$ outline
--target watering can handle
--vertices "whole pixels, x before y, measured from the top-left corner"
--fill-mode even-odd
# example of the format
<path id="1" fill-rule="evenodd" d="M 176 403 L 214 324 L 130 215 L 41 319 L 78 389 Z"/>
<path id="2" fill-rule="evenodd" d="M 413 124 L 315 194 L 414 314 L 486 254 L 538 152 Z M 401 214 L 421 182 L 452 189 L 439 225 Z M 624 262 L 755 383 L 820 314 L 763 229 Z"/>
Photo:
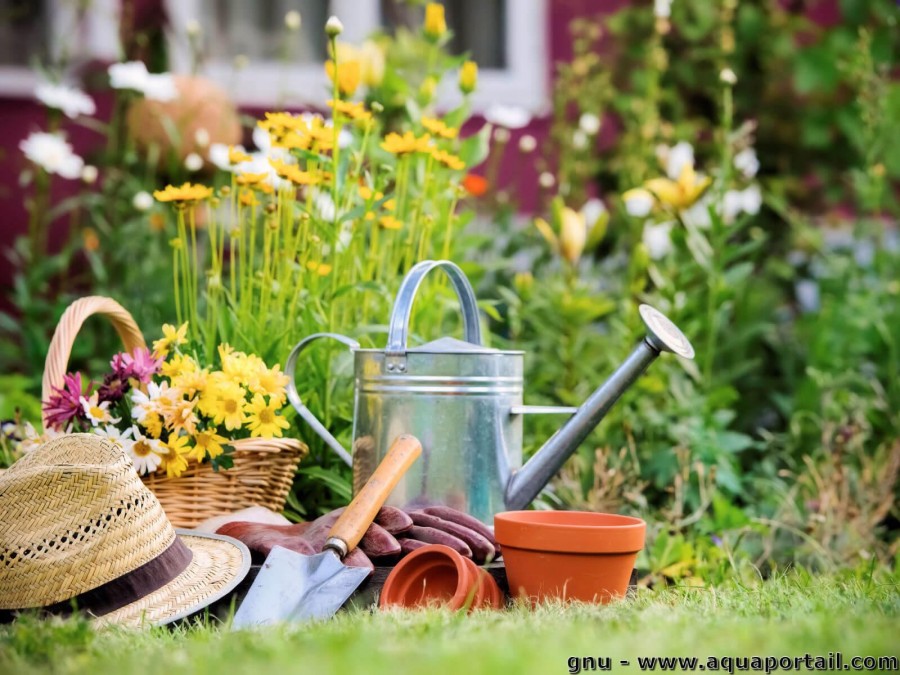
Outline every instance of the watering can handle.
<path id="1" fill-rule="evenodd" d="M 334 333 L 316 333 L 305 338 L 295 345 L 288 358 L 285 367 L 285 371 L 289 379 L 286 389 L 288 399 L 297 412 L 324 441 L 330 447 L 349 465 L 352 466 L 352 457 L 337 440 L 303 403 L 300 398 L 296 387 L 295 376 L 296 361 L 300 353 L 311 343 L 320 338 L 332 338 L 344 344 L 352 350 L 358 349 L 360 344 L 348 337 Z"/>
<path id="2" fill-rule="evenodd" d="M 415 296 L 425 276 L 436 268 L 442 268 L 450 278 L 461 304 L 463 319 L 464 337 L 467 342 L 480 346 L 482 344 L 477 302 L 472 286 L 462 270 L 453 262 L 445 260 L 426 260 L 415 265 L 408 273 L 403 281 L 395 301 L 390 319 L 388 339 L 386 353 L 390 355 L 405 354 L 408 346 L 409 326 Z"/>

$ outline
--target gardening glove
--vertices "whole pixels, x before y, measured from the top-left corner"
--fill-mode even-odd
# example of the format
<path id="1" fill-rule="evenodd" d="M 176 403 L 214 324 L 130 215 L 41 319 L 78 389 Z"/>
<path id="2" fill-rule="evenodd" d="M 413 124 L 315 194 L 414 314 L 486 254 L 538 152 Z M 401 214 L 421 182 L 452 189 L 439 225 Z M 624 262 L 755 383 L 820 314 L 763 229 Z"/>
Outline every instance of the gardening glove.
<path id="1" fill-rule="evenodd" d="M 474 517 L 452 508 L 444 506 L 430 506 L 423 508 L 408 508 L 407 512 L 412 520 L 413 526 L 397 536 L 404 555 L 427 544 L 443 544 L 480 564 L 491 561 L 499 556 L 499 548 L 490 529 Z"/>

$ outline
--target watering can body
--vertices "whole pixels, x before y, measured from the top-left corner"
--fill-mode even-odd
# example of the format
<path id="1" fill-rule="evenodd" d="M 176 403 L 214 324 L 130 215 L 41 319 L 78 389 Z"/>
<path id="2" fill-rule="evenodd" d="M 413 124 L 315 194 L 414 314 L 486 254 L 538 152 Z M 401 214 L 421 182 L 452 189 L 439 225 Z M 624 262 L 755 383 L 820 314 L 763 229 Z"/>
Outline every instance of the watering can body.
<path id="1" fill-rule="evenodd" d="M 483 347 L 474 292 L 462 271 L 449 261 L 424 261 L 411 269 L 400 288 L 390 319 L 387 349 L 361 349 L 356 342 L 339 334 L 323 333 L 311 335 L 296 345 L 284 368 L 290 377 L 287 395 L 298 412 L 332 449 L 353 467 L 354 493 L 362 487 L 387 453 L 394 438 L 403 433 L 415 435 L 423 446 L 421 460 L 411 467 L 389 497 L 387 504 L 398 506 L 441 504 L 459 509 L 491 525 L 495 513 L 527 506 L 623 391 L 667 345 L 644 340 L 625 364 L 579 408 L 523 406 L 524 352 Z M 293 380 L 297 358 L 309 344 L 323 337 L 336 339 L 350 348 L 354 355 L 354 409 L 351 456 L 301 401 Z M 439 268 L 448 274 L 462 306 L 464 340 L 445 337 L 412 349 L 408 346 L 409 324 L 415 294 L 427 273 Z M 572 417 L 522 469 L 523 416 L 530 413 L 563 413 Z"/>

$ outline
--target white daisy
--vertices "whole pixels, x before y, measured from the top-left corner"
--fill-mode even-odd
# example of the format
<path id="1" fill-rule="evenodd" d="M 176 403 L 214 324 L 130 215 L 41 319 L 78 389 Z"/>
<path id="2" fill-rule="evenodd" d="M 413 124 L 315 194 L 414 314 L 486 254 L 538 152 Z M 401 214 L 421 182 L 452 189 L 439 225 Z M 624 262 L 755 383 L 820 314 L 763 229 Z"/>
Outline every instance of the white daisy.
<path id="1" fill-rule="evenodd" d="M 109 411 L 110 401 L 99 402 L 99 396 L 98 392 L 94 392 L 90 398 L 80 396 L 80 402 L 86 416 L 94 428 L 100 424 L 118 423 L 121 418 L 113 418 Z"/>
<path id="2" fill-rule="evenodd" d="M 489 123 L 509 129 L 519 129 L 528 125 L 531 121 L 531 114 L 523 108 L 515 106 L 507 106 L 499 104 L 493 104 L 485 111 L 484 116 Z"/>
<path id="3" fill-rule="evenodd" d="M 60 110 L 69 118 L 74 119 L 81 115 L 93 115 L 96 111 L 96 106 L 92 98 L 79 89 L 67 85 L 44 82 L 38 85 L 35 90 L 35 97 L 47 107 Z"/>
<path id="4" fill-rule="evenodd" d="M 99 436 L 106 438 L 128 451 L 130 445 L 134 442 L 130 437 L 133 429 L 129 428 L 124 431 L 113 425 L 105 425 L 107 426 L 94 428 L 94 433 Z"/>
<path id="5" fill-rule="evenodd" d="M 695 163 L 695 158 L 693 146 L 684 140 L 669 148 L 666 154 L 666 172 L 668 177 L 672 180 L 678 180 L 681 175 L 682 171 L 685 167 L 693 167 Z"/>
<path id="6" fill-rule="evenodd" d="M 755 151 L 752 147 L 748 147 L 736 154 L 733 159 L 734 166 L 747 178 L 754 178 L 761 166 Z"/>
<path id="7" fill-rule="evenodd" d="M 157 470 L 161 464 L 162 456 L 168 454 L 168 450 L 160 440 L 149 437 L 141 433 L 137 426 L 131 427 L 134 435 L 134 439 L 127 451 L 133 461 L 135 468 L 139 474 L 146 474 L 151 473 Z"/>
<path id="8" fill-rule="evenodd" d="M 59 135 L 45 132 L 34 132 L 26 139 L 20 142 L 19 147 L 27 159 L 39 166 L 49 173 L 58 175 L 70 179 L 80 179 L 84 164 L 83 159 L 74 153 L 72 146 Z"/>
<path id="9" fill-rule="evenodd" d="M 147 393 L 138 388 L 133 389 L 131 393 L 132 407 L 132 416 L 138 423 L 143 424 L 146 420 L 147 416 L 153 414 L 158 414 L 162 404 L 170 401 L 174 401 L 178 393 L 177 389 L 170 388 L 169 384 L 166 381 L 159 384 L 152 382 L 147 384 Z"/>
<path id="10" fill-rule="evenodd" d="M 651 259 L 657 260 L 662 258 L 672 251 L 673 247 L 670 234 L 673 224 L 672 222 L 665 222 L 657 224 L 649 222 L 645 224 L 642 235 L 642 241 L 646 247 L 649 255 Z"/>

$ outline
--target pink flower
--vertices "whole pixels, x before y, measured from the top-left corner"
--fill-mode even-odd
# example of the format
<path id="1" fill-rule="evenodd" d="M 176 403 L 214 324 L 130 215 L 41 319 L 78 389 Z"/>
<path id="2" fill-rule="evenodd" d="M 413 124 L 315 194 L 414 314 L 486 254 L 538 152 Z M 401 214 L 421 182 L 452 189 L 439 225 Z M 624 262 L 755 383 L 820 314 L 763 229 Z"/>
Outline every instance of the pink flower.
<path id="1" fill-rule="evenodd" d="M 83 392 L 81 373 L 70 373 L 65 375 L 63 385 L 54 389 L 48 400 L 44 402 L 43 409 L 47 426 L 52 429 L 57 430 L 64 428 L 70 421 L 77 419 L 82 421 L 86 420 L 80 400 Z M 93 388 L 93 383 L 89 383 L 86 393 L 90 393 Z"/>
<path id="2" fill-rule="evenodd" d="M 145 384 L 149 382 L 154 374 L 158 373 L 163 361 L 163 358 L 154 358 L 148 349 L 144 347 L 137 347 L 132 354 L 123 352 L 115 355 L 110 363 L 115 375 L 121 380 L 135 379 Z"/>

